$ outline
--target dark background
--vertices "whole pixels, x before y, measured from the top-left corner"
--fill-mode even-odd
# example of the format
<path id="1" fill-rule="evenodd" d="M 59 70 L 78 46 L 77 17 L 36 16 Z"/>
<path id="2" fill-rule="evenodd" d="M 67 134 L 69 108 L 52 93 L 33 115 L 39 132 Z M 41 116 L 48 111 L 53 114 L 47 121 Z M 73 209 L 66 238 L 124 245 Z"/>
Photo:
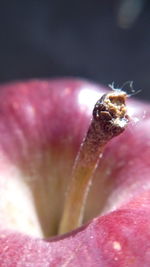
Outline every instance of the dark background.
<path id="1" fill-rule="evenodd" d="M 142 93 L 138 94 L 137 97 L 150 99 L 150 2 L 145 0 L 90 0 L 78 0 L 74 1 L 68 0 L 28 1 L 9 1 L 5 0 L 0 2 L 0 83 L 8 81 L 21 79 L 66 76 L 75 76 L 89 79 L 106 85 L 114 81 L 117 85 L 121 85 L 126 81 L 133 80 L 135 90 L 142 89 Z"/>

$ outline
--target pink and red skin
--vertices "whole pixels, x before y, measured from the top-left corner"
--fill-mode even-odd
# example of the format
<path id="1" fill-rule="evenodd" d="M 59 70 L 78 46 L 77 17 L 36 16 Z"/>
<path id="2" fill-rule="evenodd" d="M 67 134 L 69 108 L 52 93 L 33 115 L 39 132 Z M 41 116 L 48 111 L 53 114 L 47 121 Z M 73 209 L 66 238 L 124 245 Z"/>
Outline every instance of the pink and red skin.
<path id="1" fill-rule="evenodd" d="M 67 266 L 71 267 L 78 266 L 96 267 L 103 266 L 117 267 L 122 266 L 149 266 L 150 260 L 150 226 L 149 222 L 150 214 L 150 137 L 149 133 L 150 125 L 150 105 L 129 101 L 129 108 L 133 110 L 133 115 L 140 119 L 138 123 L 132 122 L 122 135 L 113 139 L 107 146 L 96 175 L 89 199 L 90 204 L 86 211 L 87 221 L 95 213 L 97 217 L 73 232 L 54 238 L 45 239 L 32 237 L 26 233 L 11 229 L 7 229 L 7 224 L 3 225 L 3 218 L 0 222 L 1 227 L 0 236 L 0 267 L 30 266 L 43 267 Z M 104 92 L 103 88 L 84 81 L 72 80 L 55 80 L 51 81 L 32 81 L 2 85 L 0 89 L 0 154 L 2 155 L 0 165 L 1 171 L 13 164 L 23 172 L 20 179 L 24 179 L 23 175 L 30 166 L 31 161 L 37 164 L 36 155 L 41 155 L 45 161 L 46 154 L 55 155 L 56 166 L 58 160 L 64 162 L 71 157 L 70 170 L 77 151 L 90 122 L 92 108 L 90 101 L 91 92 L 97 96 Z M 89 94 L 87 100 L 83 98 Z M 65 160 L 62 159 L 65 152 Z M 98 210 L 102 215 L 98 216 Z M 101 180 L 103 181 L 101 190 Z M 62 214 L 58 214 L 59 219 Z"/>

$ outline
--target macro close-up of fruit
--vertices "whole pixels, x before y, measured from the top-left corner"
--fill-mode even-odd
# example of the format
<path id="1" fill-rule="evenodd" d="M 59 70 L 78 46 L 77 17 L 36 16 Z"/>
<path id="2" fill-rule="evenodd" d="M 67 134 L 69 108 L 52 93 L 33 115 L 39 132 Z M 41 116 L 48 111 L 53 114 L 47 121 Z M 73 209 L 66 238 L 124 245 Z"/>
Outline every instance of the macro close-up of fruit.
<path id="1" fill-rule="evenodd" d="M 0 153 L 0 267 L 150 267 L 150 125 L 150 36 L 149 32 L 150 18 L 150 2 L 146 0 L 103 0 L 99 1 L 78 0 L 74 1 L 64 0 L 24 0 L 22 1 L 2 1 L 0 8 Z"/>
<path id="2" fill-rule="evenodd" d="M 150 191 L 149 187 L 150 179 L 149 175 L 150 169 L 150 107 L 148 103 L 140 102 L 127 95 L 125 112 L 122 98 L 125 93 L 120 89 L 113 90 L 84 80 L 70 79 L 59 79 L 55 80 L 34 80 L 23 82 L 6 83 L 0 86 L 0 215 L 0 267 L 19 267 L 65 267 L 83 266 L 92 267 L 109 266 L 113 267 L 126 266 L 149 266 L 150 258 L 150 228 L 149 224 L 150 208 Z M 125 129 L 109 139 L 99 156 L 99 160 L 94 172 L 89 192 L 81 205 L 84 209 L 82 223 L 76 227 L 67 226 L 65 230 L 60 230 L 65 204 L 65 200 L 69 202 L 68 196 L 73 170 L 77 164 L 81 167 L 82 157 L 78 156 L 79 151 L 84 150 L 85 138 L 91 123 L 94 106 L 105 93 L 110 94 L 119 94 L 119 98 L 112 98 L 111 109 L 114 113 L 114 105 L 120 108 L 119 116 L 126 116 L 126 124 Z M 69 211 L 72 217 L 75 213 L 79 195 L 85 173 L 83 169 L 79 174 L 81 180 L 76 188 L 74 202 Z M 85 159 L 88 154 L 88 163 L 84 168 L 89 169 L 97 152 L 98 141 L 92 143 L 93 150 L 85 149 Z M 109 115 L 103 110 L 104 120 Z M 103 140 L 106 136 L 107 128 L 103 132 Z M 124 129 L 124 123 L 116 122 Z"/>

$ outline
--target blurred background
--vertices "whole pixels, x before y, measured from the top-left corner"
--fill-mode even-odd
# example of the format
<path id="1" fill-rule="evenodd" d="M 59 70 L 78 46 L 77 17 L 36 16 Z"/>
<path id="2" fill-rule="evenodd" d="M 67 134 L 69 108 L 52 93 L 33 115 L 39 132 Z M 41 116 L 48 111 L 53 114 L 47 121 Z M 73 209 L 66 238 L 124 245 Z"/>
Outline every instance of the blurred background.
<path id="1" fill-rule="evenodd" d="M 120 86 L 125 82 L 129 80 L 133 80 L 135 90 L 142 89 L 142 92 L 136 95 L 137 98 L 150 99 L 150 1 L 146 0 L 78 0 L 74 1 L 68 0 L 43 0 L 9 1 L 5 0 L 0 2 L 0 83 L 13 80 L 35 78 L 43 78 L 63 76 L 69 76 L 85 78 L 107 85 L 114 81 L 116 86 Z"/>

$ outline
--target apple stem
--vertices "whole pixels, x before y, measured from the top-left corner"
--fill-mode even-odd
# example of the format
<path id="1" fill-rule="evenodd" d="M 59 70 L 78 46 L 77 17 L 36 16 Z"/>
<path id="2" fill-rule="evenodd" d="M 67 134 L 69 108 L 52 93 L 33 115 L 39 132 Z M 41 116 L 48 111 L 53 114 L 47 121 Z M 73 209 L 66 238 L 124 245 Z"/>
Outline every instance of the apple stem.
<path id="1" fill-rule="evenodd" d="M 86 202 L 90 186 L 92 182 L 95 171 L 98 165 L 103 152 L 105 146 L 113 137 L 118 135 L 123 132 L 129 120 L 125 103 L 127 96 L 128 95 L 124 92 L 118 89 L 102 96 L 100 100 L 96 104 L 93 111 L 93 117 L 86 136 L 81 144 L 79 152 L 75 160 L 71 179 L 71 183 L 68 189 L 64 206 L 64 210 L 62 216 L 59 229 L 59 235 L 70 231 L 80 226 L 81 226 L 83 219 Z"/>

